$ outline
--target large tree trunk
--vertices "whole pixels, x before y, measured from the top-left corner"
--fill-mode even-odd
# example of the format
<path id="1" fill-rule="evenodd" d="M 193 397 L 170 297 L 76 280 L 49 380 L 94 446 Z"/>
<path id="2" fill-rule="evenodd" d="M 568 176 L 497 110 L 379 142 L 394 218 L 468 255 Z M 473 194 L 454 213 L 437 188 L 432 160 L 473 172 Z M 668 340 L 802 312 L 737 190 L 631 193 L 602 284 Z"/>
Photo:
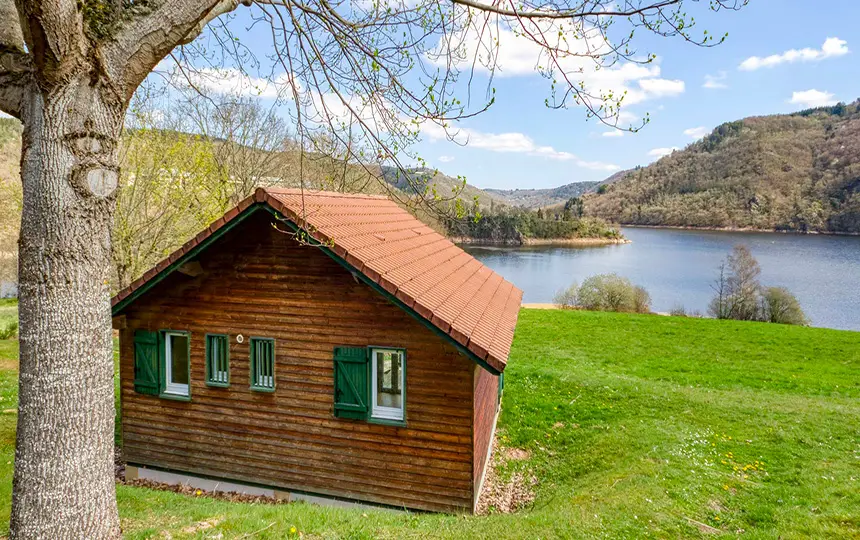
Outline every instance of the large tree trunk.
<path id="1" fill-rule="evenodd" d="M 19 404 L 13 499 L 10 527 L 14 538 L 112 538 L 120 536 L 114 484 L 114 388 L 110 301 L 110 234 L 115 204 L 117 142 L 122 125 L 124 103 L 105 98 L 108 92 L 87 74 L 45 93 L 34 86 L 21 113 L 24 126 L 21 171 L 24 195 L 19 258 L 20 367 Z"/>

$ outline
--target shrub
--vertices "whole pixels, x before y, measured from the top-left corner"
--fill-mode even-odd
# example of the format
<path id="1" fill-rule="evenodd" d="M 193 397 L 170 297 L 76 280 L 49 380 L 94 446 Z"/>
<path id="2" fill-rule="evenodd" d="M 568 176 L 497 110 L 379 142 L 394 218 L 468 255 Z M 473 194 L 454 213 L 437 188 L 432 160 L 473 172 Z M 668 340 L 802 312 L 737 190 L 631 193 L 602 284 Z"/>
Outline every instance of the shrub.
<path id="1" fill-rule="evenodd" d="M 672 316 L 682 317 L 686 317 L 687 315 L 686 311 L 683 305 L 677 304 L 671 308 L 669 314 Z"/>
<path id="2" fill-rule="evenodd" d="M 0 327 L 0 340 L 10 339 L 16 337 L 18 332 L 18 321 L 9 321 L 4 325 Z"/>
<path id="3" fill-rule="evenodd" d="M 561 309 L 571 309 L 577 307 L 577 297 L 578 287 L 575 282 L 571 286 L 556 293 L 553 300 L 554 304 Z"/>
<path id="4" fill-rule="evenodd" d="M 633 308 L 636 313 L 649 313 L 650 311 L 651 297 L 647 290 L 640 286 L 635 286 L 633 290 Z"/>
<path id="5" fill-rule="evenodd" d="M 589 277 L 582 284 L 577 293 L 577 305 L 587 310 L 643 313 L 648 311 L 650 307 L 650 296 L 644 288 L 635 286 L 627 279 L 615 274 L 602 274 Z"/>
<path id="6" fill-rule="evenodd" d="M 762 298 L 760 310 L 760 314 L 761 320 L 775 323 L 797 325 L 808 325 L 808 320 L 801 307 L 796 297 L 787 289 L 783 287 L 767 287 L 762 293 Z"/>

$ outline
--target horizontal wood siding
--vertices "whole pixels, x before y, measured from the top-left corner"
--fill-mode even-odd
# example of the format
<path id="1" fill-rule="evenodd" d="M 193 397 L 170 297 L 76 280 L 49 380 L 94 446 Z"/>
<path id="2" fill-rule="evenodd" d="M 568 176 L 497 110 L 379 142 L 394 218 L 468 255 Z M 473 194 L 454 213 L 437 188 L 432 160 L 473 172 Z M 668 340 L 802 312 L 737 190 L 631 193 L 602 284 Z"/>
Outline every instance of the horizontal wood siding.
<path id="1" fill-rule="evenodd" d="M 291 236 L 273 230 L 268 215 L 258 214 L 226 235 L 199 258 L 205 274 L 195 279 L 175 272 L 125 310 L 127 325 L 121 332 L 122 429 L 125 458 L 128 462 L 185 472 L 378 503 L 437 511 L 470 511 L 473 497 L 472 436 L 473 363 L 428 329 L 361 282 L 318 249 L 298 244 Z M 372 346 L 404 347 L 407 351 L 406 427 L 335 418 L 333 414 L 333 349 L 337 346 Z M 183 330 L 191 332 L 191 401 L 183 402 L 135 393 L 133 381 L 133 332 L 138 328 Z M 270 393 L 250 390 L 249 343 L 252 336 L 276 339 L 275 391 Z M 208 387 L 205 382 L 205 334 L 228 334 L 230 375 L 230 388 Z M 244 335 L 244 344 L 237 343 L 236 334 Z"/>
<path id="2" fill-rule="evenodd" d="M 474 416 L 473 420 L 474 432 L 474 441 L 473 454 L 474 458 L 473 483 L 477 488 L 482 478 L 487 457 L 494 431 L 498 401 L 499 377 L 475 365 L 474 388 Z M 476 499 L 480 493 L 474 493 Z"/>

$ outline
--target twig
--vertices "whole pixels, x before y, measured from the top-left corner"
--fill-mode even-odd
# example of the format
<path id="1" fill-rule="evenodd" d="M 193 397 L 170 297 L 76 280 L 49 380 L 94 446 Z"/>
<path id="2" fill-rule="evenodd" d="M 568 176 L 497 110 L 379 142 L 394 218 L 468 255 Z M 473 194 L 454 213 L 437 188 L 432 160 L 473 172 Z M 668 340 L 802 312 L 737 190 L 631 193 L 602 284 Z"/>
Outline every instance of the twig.
<path id="1" fill-rule="evenodd" d="M 264 531 L 274 526 L 276 522 L 273 522 L 263 528 L 251 533 L 247 533 L 244 535 L 240 537 L 237 538 L 241 539 L 248 538 L 255 536 Z"/>
<path id="2" fill-rule="evenodd" d="M 713 534 L 718 534 L 724 532 L 721 530 L 713 527 L 704 523 L 697 521 L 685 516 L 681 516 L 685 519 L 699 528 L 701 532 L 705 532 Z"/>

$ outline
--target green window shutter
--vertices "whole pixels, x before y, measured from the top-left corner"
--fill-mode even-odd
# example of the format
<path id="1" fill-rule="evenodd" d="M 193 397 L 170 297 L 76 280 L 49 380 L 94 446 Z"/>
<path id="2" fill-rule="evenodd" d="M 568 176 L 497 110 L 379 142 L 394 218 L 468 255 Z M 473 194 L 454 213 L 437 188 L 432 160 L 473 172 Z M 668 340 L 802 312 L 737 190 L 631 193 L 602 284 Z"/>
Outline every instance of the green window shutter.
<path id="1" fill-rule="evenodd" d="M 334 352 L 334 415 L 342 418 L 361 419 L 366 418 L 369 412 L 368 355 L 367 349 L 351 347 L 335 347 Z"/>
<path id="2" fill-rule="evenodd" d="M 228 335 L 207 334 L 206 337 L 206 382 L 208 386 L 223 387 L 228 387 L 230 382 L 229 375 L 229 348 Z"/>
<path id="3" fill-rule="evenodd" d="M 271 392 L 275 390 L 275 343 L 274 339 L 268 338 L 250 338 L 250 372 L 251 388 L 254 390 Z"/>
<path id="4" fill-rule="evenodd" d="M 136 330 L 134 336 L 134 387 L 136 392 L 149 395 L 158 395 L 160 390 L 159 385 L 159 341 L 157 333 L 145 330 Z"/>

